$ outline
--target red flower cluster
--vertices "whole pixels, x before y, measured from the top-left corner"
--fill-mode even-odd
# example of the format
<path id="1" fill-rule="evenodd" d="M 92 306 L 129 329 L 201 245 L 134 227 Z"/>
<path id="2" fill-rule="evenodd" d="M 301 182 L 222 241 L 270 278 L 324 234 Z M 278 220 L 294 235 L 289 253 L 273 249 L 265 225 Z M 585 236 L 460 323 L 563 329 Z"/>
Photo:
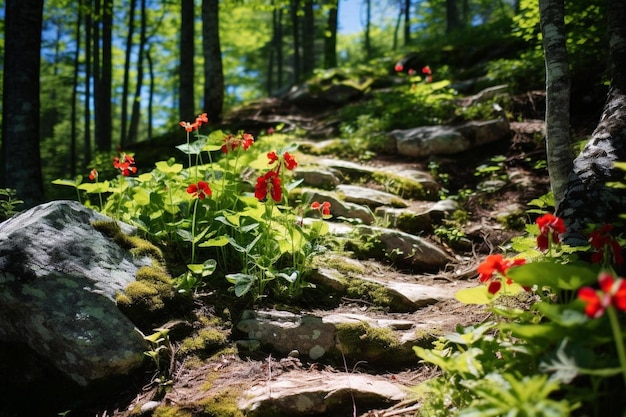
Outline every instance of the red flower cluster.
<path id="1" fill-rule="evenodd" d="M 606 259 L 607 263 L 614 262 L 615 265 L 622 265 L 624 261 L 622 254 L 622 249 L 620 245 L 611 234 L 614 228 L 614 226 L 610 224 L 605 224 L 600 229 L 593 231 L 590 235 L 589 240 L 590 244 L 595 251 L 592 255 L 591 260 L 595 263 L 603 263 L 606 255 L 609 259 Z"/>
<path id="2" fill-rule="evenodd" d="M 560 235 L 565 232 L 565 225 L 562 219 L 551 214 L 547 213 L 537 219 L 536 222 L 539 227 L 540 234 L 537 238 L 537 245 L 542 252 L 548 249 L 552 243 L 558 245 L 560 242 Z"/>
<path id="3" fill-rule="evenodd" d="M 203 181 L 199 181 L 197 184 L 193 184 L 189 185 L 186 191 L 194 197 L 196 197 L 202 200 L 212 195 L 212 191 L 207 183 Z"/>
<path id="4" fill-rule="evenodd" d="M 245 133 L 240 132 L 236 137 L 231 134 L 224 137 L 224 144 L 221 148 L 222 153 L 227 153 L 234 150 L 240 146 L 245 150 L 248 150 L 250 146 L 254 143 L 254 138 L 251 134 Z"/>
<path id="5" fill-rule="evenodd" d="M 488 283 L 488 292 L 491 294 L 496 294 L 500 289 L 502 285 L 501 278 L 506 278 L 506 284 L 508 285 L 512 284 L 512 280 L 506 276 L 507 270 L 512 267 L 525 264 L 525 259 L 521 258 L 510 259 L 506 259 L 500 254 L 493 254 L 495 255 L 490 255 L 477 267 L 477 271 L 479 274 L 479 279 L 481 283 Z"/>
<path id="6" fill-rule="evenodd" d="M 192 131 L 197 129 L 204 123 L 208 123 L 208 120 L 207 113 L 203 113 L 197 117 L 193 123 L 183 121 L 179 122 L 179 125 L 183 127 L 187 132 L 192 132 Z"/>
<path id="7" fill-rule="evenodd" d="M 257 183 L 255 187 L 255 196 L 258 200 L 262 201 L 266 199 L 269 192 L 271 197 L 274 201 L 279 202 L 282 200 L 282 194 L 281 181 L 276 171 L 271 170 L 257 179 Z"/>
<path id="8" fill-rule="evenodd" d="M 590 287 L 583 287 L 578 292 L 578 298 L 586 304 L 585 309 L 585 314 L 591 318 L 597 318 L 602 316 L 607 307 L 612 306 L 622 311 L 626 311 L 626 281 L 622 278 L 615 279 L 609 272 L 602 272 L 598 278 L 600 290 L 598 291 Z"/>
<path id="9" fill-rule="evenodd" d="M 318 210 L 319 210 L 322 215 L 322 216 L 326 217 L 331 215 L 330 211 L 331 203 L 327 201 L 326 201 L 322 203 L 317 202 L 313 202 L 311 205 L 311 209 Z"/>
<path id="10" fill-rule="evenodd" d="M 115 157 L 113 164 L 115 168 L 120 170 L 121 174 L 124 176 L 128 176 L 132 173 L 133 174 L 137 172 L 137 168 L 134 166 L 135 162 L 133 157 L 127 154 L 123 154 L 119 157 Z"/>
<path id="11" fill-rule="evenodd" d="M 284 165 L 287 170 L 292 170 L 296 168 L 298 164 L 293 155 L 286 152 L 280 155 L 274 151 L 270 151 L 267 155 L 270 165 L 278 161 L 277 166 L 257 179 L 257 183 L 255 187 L 255 196 L 259 201 L 263 201 L 267 198 L 268 192 L 274 201 L 279 202 L 282 200 L 282 187 L 280 175 L 280 170 Z"/>
<path id="12" fill-rule="evenodd" d="M 427 65 L 422 68 L 422 72 L 426 77 L 426 82 L 430 83 L 433 81 L 432 72 L 431 68 Z"/>
<path id="13" fill-rule="evenodd" d="M 98 172 L 95 168 L 91 170 L 89 175 L 89 179 L 93 181 L 94 179 L 95 181 L 98 177 Z"/>

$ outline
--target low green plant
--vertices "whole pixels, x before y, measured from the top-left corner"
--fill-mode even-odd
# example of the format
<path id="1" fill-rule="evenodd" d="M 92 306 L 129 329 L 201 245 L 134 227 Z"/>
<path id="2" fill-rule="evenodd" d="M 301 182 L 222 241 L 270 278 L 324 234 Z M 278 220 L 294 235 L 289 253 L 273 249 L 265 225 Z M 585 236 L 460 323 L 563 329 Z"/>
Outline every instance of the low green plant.
<path id="1" fill-rule="evenodd" d="M 5 220 L 14 215 L 17 214 L 17 207 L 24 203 L 22 200 L 16 198 L 16 190 L 7 188 L 3 189 L 0 189 L 0 222 Z"/>
<path id="2" fill-rule="evenodd" d="M 180 122 L 186 133 L 186 142 L 176 147 L 187 156 L 187 168 L 171 159 L 157 162 L 151 172 L 137 173 L 134 155 L 122 153 L 114 158 L 113 165 L 117 174 L 114 178 L 100 181 L 97 166 L 89 175 L 90 182 L 84 182 L 82 176 L 69 180 L 57 180 L 53 183 L 75 188 L 79 199 L 91 206 L 92 198 L 97 204 L 95 208 L 116 219 L 136 226 L 145 237 L 161 248 L 169 267 L 177 271 L 175 285 L 179 292 L 194 292 L 216 276 L 222 276 L 230 283 L 236 296 L 250 295 L 255 300 L 264 299 L 277 287 L 286 288 L 288 297 L 299 298 L 304 289 L 313 286 L 305 280 L 310 267 L 310 258 L 323 251 L 322 242 L 329 229 L 323 218 L 330 217 L 330 206 L 322 205 L 326 215 L 308 222 L 301 221 L 309 212 L 322 209 L 309 207 L 312 202 L 289 202 L 289 193 L 302 182 L 291 180 L 291 171 L 297 167 L 297 145 L 285 145 L 280 149 L 272 148 L 286 139 L 280 135 L 273 135 L 273 140 L 256 146 L 253 136 L 246 133 L 228 134 L 218 130 L 206 135 L 199 134 L 200 127 L 209 120 L 203 113 L 193 122 Z M 249 179 L 256 174 L 256 183 Z"/>
<path id="3" fill-rule="evenodd" d="M 517 255 L 511 259 L 499 254 L 491 254 L 478 267 L 479 281 L 485 284 L 457 292 L 456 299 L 467 304 L 487 304 L 492 312 L 491 319 L 477 326 L 459 327 L 456 332 L 439 339 L 432 349 L 415 348 L 416 353 L 423 361 L 439 366 L 443 374 L 417 387 L 416 392 L 424 401 L 420 416 L 455 416 L 512 415 L 519 416 L 622 415 L 626 402 L 618 400 L 626 387 L 626 363 L 620 317 L 626 309 L 626 280 L 617 276 L 614 267 L 623 265 L 623 237 L 612 235 L 616 230 L 611 224 L 596 228 L 589 235 L 590 246 L 584 247 L 570 247 L 559 241 L 566 227 L 560 218 L 547 214 L 539 217 L 527 236 L 516 242 Z M 581 260 L 584 254 L 591 262 Z M 604 398 L 614 398 L 608 403 Z"/>

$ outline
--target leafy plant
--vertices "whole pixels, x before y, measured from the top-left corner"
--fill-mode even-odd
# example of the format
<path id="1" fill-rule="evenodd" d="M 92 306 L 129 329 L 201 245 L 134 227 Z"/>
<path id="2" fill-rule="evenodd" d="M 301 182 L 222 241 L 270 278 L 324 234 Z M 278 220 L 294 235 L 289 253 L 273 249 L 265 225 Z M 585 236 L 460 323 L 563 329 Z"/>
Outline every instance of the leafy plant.
<path id="1" fill-rule="evenodd" d="M 14 215 L 17 214 L 17 207 L 24 203 L 22 200 L 15 198 L 16 194 L 16 190 L 7 188 L 5 189 L 0 189 L 0 222 L 5 220 Z"/>

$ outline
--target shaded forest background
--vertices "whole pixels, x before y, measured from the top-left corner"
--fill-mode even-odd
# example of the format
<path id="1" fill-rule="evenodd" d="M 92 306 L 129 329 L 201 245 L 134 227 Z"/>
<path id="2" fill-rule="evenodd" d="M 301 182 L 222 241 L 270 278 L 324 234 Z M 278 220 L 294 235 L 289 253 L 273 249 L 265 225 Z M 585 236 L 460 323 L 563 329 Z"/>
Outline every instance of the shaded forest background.
<path id="1" fill-rule="evenodd" d="M 1 0 L 2 11 L 43 3 L 42 38 L 40 54 L 40 118 L 24 136 L 35 137 L 41 152 L 42 183 L 47 191 L 38 196 L 18 189 L 28 204 L 53 197 L 47 185 L 55 178 L 84 175 L 96 160 L 109 160 L 116 150 L 132 148 L 133 144 L 169 134 L 180 134 L 179 120 L 191 120 L 205 111 L 214 127 L 218 125 L 226 111 L 251 100 L 280 94 L 329 68 L 341 67 L 356 74 L 371 71 L 394 73 L 394 64 L 408 54 L 415 54 L 433 69 L 436 79 L 464 80 L 484 77 L 493 83 L 508 83 L 515 94 L 546 87 L 538 2 L 530 0 L 362 0 L 363 32 L 338 35 L 338 8 L 342 8 L 342 0 L 34 0 Z M 566 0 L 567 43 L 573 84 L 572 106 L 597 118 L 600 107 L 586 109 L 594 102 L 594 90 L 601 101 L 606 95 L 603 86 L 608 78 L 608 57 L 604 2 L 597 0 L 583 2 Z M 2 30 L 1 51 L 5 58 L 5 11 L 0 22 Z M 3 139 L 3 167 L 10 157 Z M 12 187 L 4 178 L 0 187 Z M 24 166 L 33 163 L 20 157 Z"/>

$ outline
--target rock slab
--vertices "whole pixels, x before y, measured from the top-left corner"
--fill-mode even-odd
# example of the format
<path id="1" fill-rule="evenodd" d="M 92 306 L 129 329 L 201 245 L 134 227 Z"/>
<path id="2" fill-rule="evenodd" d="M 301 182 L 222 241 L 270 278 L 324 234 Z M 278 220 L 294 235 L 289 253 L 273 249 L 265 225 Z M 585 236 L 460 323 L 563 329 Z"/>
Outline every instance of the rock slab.
<path id="1" fill-rule="evenodd" d="M 91 222 L 99 220 L 113 221 L 73 201 L 54 201 L 33 208 L 0 224 L 0 341 L 27 345 L 73 381 L 83 386 L 102 378 L 126 374 L 140 365 L 143 359 L 144 341 L 130 320 L 120 312 L 115 303 L 115 296 L 134 280 L 139 267 L 152 264 L 149 257 L 135 257 L 95 229 Z M 129 225 L 123 225 L 122 229 L 127 232 L 132 231 Z"/>

